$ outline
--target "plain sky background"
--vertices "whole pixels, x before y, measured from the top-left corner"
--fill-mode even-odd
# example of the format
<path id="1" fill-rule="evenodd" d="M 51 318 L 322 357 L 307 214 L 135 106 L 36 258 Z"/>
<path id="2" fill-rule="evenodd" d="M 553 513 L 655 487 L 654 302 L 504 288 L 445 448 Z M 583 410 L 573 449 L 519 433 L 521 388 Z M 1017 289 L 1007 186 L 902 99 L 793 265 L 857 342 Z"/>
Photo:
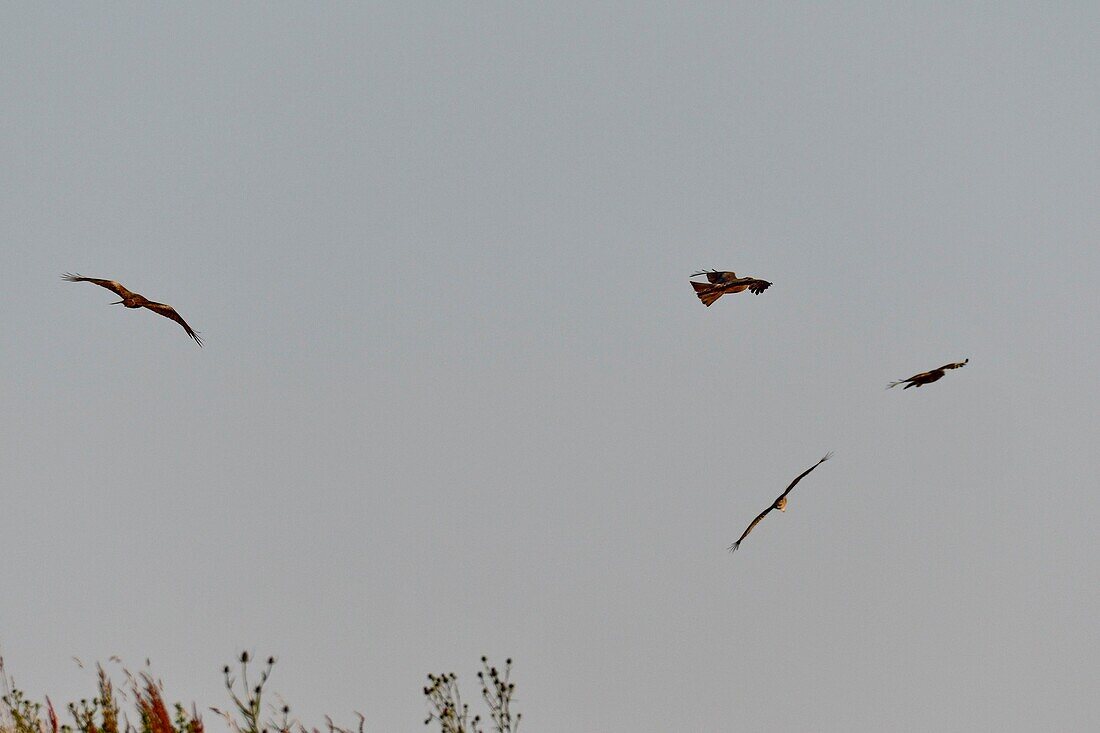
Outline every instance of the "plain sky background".
<path id="1" fill-rule="evenodd" d="M 67 700 L 91 695 L 94 675 L 69 660 L 151 659 L 172 700 L 225 705 L 220 668 L 244 648 L 281 658 L 271 683 L 310 726 L 364 712 L 368 731 L 422 730 L 424 674 L 454 669 L 473 700 L 478 656 L 513 657 L 526 731 L 1093 730 L 1100 728 L 1100 495 L 1096 476 L 1100 305 L 1100 4 L 1052 4 L 410 3 L 357 4 L 7 4 L 0 14 L 0 410 L 0 645 L 17 682 L 33 696 Z M 111 292 L 57 279 L 64 270 L 113 279 L 176 308 L 208 341 L 201 350 L 171 321 L 109 305 Z M 774 281 L 766 294 L 727 296 L 706 310 L 692 294 L 687 275 L 711 266 Z M 794 476 L 831 449 L 837 451 L 731 557 L 725 548 Z M 886 382 L 969 356 L 969 366 L 922 390 L 884 391 Z"/>

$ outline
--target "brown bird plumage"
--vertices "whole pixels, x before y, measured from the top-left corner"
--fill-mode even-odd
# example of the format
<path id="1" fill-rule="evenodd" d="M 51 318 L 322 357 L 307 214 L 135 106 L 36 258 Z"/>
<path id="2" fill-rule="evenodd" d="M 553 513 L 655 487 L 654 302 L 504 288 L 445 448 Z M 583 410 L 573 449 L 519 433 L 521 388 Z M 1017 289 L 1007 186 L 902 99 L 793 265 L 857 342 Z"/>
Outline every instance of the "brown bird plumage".
<path id="1" fill-rule="evenodd" d="M 117 281 L 84 277 L 77 274 L 67 273 L 61 276 L 65 281 L 74 282 L 90 282 L 112 291 L 123 299 L 111 304 L 122 304 L 128 308 L 146 308 L 154 312 L 171 319 L 180 324 L 190 337 L 201 347 L 203 343 L 200 337 L 185 321 L 172 306 L 162 303 L 151 301 L 141 295 L 128 290 Z"/>
<path id="2" fill-rule="evenodd" d="M 705 306 L 709 306 L 724 294 L 741 292 L 747 289 L 754 294 L 762 294 L 772 283 L 760 279 L 749 277 L 737 277 L 735 272 L 729 271 L 704 270 L 693 274 L 690 277 L 705 276 L 709 283 L 691 282 L 696 294 Z"/>
<path id="3" fill-rule="evenodd" d="M 945 371 L 961 368 L 968 363 L 968 358 L 962 362 L 947 364 L 934 370 L 917 374 L 907 379 L 894 381 L 889 383 L 887 389 L 892 388 L 901 384 L 907 384 L 903 389 L 907 389 L 914 386 L 919 387 L 936 381 L 940 379 L 945 375 Z"/>
<path id="4" fill-rule="evenodd" d="M 739 539 L 728 548 L 731 553 L 736 551 L 741 543 L 764 517 L 774 509 L 784 511 L 787 503 L 787 496 L 799 481 L 815 469 L 819 465 L 832 457 L 833 453 L 830 452 L 808 469 L 795 478 L 782 494 L 776 499 L 774 503 L 755 518 L 745 530 Z"/>

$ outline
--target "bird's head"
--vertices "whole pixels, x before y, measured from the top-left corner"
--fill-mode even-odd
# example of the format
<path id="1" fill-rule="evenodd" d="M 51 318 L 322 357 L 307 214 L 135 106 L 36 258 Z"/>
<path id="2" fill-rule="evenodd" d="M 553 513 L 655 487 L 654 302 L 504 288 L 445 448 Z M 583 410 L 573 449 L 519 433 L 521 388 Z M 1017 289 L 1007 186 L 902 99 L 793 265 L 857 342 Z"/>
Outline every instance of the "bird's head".
<path id="1" fill-rule="evenodd" d="M 786 504 L 787 506 L 787 501 L 786 497 L 780 497 L 775 504 L 775 508 L 782 512 L 785 512 Z"/>

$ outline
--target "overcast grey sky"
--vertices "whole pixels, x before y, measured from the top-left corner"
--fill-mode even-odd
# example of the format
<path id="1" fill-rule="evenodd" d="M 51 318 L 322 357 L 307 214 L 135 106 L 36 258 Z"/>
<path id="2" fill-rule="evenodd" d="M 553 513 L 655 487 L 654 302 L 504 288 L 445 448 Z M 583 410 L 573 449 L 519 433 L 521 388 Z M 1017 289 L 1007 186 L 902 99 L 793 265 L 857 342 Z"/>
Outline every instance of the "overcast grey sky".
<path id="1" fill-rule="evenodd" d="M 1100 4 L 1054 4 L 409 3 L 350 4 L 7 4 L 0 13 L 0 272 L 2 450 L 0 645 L 22 688 L 58 700 L 89 696 L 93 679 L 68 659 L 151 658 L 172 699 L 224 704 L 219 668 L 243 648 L 281 657 L 272 683 L 310 725 L 363 710 L 370 732 L 420 728 L 424 673 L 454 669 L 473 697 L 478 656 L 515 657 L 520 709 L 530 731 L 1093 730 L 1100 728 L 1100 504 L 1095 471 L 1100 258 Z M 201 350 L 174 324 L 151 313 L 109 307 L 111 292 L 57 279 L 64 270 L 113 279 L 176 308 L 207 340 Z M 693 295 L 686 276 L 708 266 L 774 281 L 766 294 L 728 296 L 706 310 Z M 731 557 L 724 549 L 791 479 L 829 450 L 837 451 Z M 883 391 L 888 381 L 968 357 L 969 366 L 922 390 Z"/>

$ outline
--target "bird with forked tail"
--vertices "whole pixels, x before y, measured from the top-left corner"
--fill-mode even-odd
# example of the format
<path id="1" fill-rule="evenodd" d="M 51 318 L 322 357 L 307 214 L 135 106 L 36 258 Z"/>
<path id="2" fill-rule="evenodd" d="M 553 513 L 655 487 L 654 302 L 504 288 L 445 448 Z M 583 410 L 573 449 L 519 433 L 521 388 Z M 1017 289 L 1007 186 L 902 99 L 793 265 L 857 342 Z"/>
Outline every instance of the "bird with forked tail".
<path id="1" fill-rule="evenodd" d="M 705 283 L 690 281 L 696 294 L 703 304 L 708 307 L 724 294 L 741 292 L 747 289 L 754 294 L 762 294 L 772 283 L 760 279 L 749 277 L 737 277 L 735 272 L 728 271 L 704 270 L 692 274 L 690 277 L 705 276 L 709 282 Z"/>
<path id="2" fill-rule="evenodd" d="M 894 381 L 888 384 L 887 389 L 892 388 L 901 384 L 907 385 L 902 389 L 907 389 L 914 386 L 919 387 L 936 381 L 945 376 L 945 371 L 961 368 L 967 364 L 969 360 L 968 358 L 961 362 L 947 364 L 936 369 L 914 375 L 906 379 Z"/>
<path id="3" fill-rule="evenodd" d="M 203 342 L 198 333 L 191 328 L 172 306 L 162 303 L 152 301 L 139 294 L 130 291 L 116 281 L 84 277 L 78 274 L 64 273 L 61 278 L 69 282 L 90 282 L 112 291 L 123 299 L 112 304 L 121 304 L 128 308 L 146 308 L 180 324 L 189 336 L 201 347 Z"/>

